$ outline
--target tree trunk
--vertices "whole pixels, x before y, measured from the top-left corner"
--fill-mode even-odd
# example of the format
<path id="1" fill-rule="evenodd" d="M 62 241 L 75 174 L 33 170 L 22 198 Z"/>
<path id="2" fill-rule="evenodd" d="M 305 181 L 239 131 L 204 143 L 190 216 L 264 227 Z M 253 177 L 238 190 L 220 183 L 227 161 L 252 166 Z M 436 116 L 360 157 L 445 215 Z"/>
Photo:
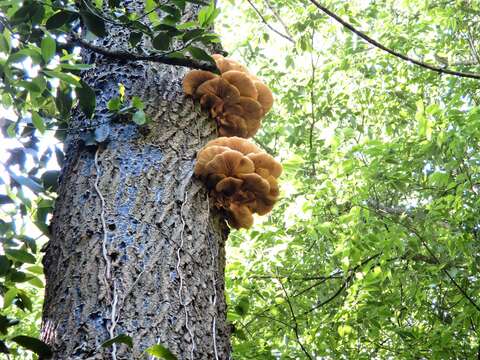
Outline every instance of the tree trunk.
<path id="1" fill-rule="evenodd" d="M 42 337 L 54 350 L 54 359 L 135 359 L 148 358 L 143 353 L 146 348 L 160 343 L 180 359 L 229 359 L 230 348 L 224 292 L 225 241 L 229 231 L 220 215 L 212 207 L 204 186 L 192 176 L 196 152 L 209 140 L 216 136 L 215 124 L 194 107 L 193 101 L 182 96 L 181 80 L 188 69 L 143 62 L 121 63 L 85 52 L 85 60 L 97 66 L 84 74 L 83 78 L 97 93 L 97 106 L 93 121 L 88 121 L 80 114 L 74 114 L 66 142 L 66 158 L 51 227 L 52 235 L 44 257 L 46 294 L 43 316 Z M 112 119 L 106 108 L 109 99 L 118 95 L 118 83 L 125 85 L 126 97 L 139 96 L 145 104 L 145 111 L 153 120 L 142 128 L 130 121 Z M 111 49 L 125 45 L 126 34 L 110 28 L 110 35 L 101 45 Z M 100 344 L 120 334 L 125 334 L 133 338 L 133 348 L 123 344 L 102 348 Z M 87 147 L 83 140 L 93 127 L 102 143 Z"/>

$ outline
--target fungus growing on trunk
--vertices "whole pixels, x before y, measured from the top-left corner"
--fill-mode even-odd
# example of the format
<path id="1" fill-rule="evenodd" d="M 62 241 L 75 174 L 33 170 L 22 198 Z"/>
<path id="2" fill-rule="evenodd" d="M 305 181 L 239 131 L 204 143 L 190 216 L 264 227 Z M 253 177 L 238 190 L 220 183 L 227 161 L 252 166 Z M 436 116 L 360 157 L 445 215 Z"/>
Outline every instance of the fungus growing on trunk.
<path id="1" fill-rule="evenodd" d="M 217 54 L 213 57 L 222 75 L 217 75 L 208 71 L 194 70 L 187 73 L 183 81 L 183 88 L 185 94 L 199 100 L 201 105 L 217 123 L 220 136 L 237 136 L 245 138 L 252 137 L 260 128 L 261 120 L 271 108 L 273 103 L 273 96 L 269 88 L 256 77 L 248 72 L 247 68 L 235 61 Z"/>
<path id="2" fill-rule="evenodd" d="M 240 137 L 221 137 L 211 141 L 198 153 L 195 173 L 207 186 L 215 199 L 215 206 L 226 211 L 227 220 L 233 228 L 250 228 L 253 223 L 252 213 L 263 215 L 271 211 L 279 196 L 279 191 L 277 179 L 282 174 L 282 166 L 271 156 L 262 151 L 255 145 Z"/>

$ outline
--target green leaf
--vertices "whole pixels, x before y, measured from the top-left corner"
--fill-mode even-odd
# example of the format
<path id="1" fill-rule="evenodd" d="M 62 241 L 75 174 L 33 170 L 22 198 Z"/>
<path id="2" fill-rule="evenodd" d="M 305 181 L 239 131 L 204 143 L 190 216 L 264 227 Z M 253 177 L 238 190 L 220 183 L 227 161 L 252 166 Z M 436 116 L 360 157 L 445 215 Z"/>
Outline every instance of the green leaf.
<path id="1" fill-rule="evenodd" d="M 0 276 L 5 276 L 9 270 L 12 264 L 12 262 L 4 255 L 0 255 Z"/>
<path id="2" fill-rule="evenodd" d="M 8 307 L 12 304 L 18 293 L 18 289 L 14 287 L 12 287 L 8 289 L 8 290 L 3 296 L 3 309 L 9 308 Z"/>
<path id="3" fill-rule="evenodd" d="M 69 11 L 62 10 L 52 15 L 46 22 L 46 28 L 49 30 L 53 30 L 59 28 L 69 22 L 73 20 L 77 15 L 76 13 Z"/>
<path id="4" fill-rule="evenodd" d="M 92 13 L 88 11 L 83 11 L 83 9 L 80 13 L 80 14 L 84 23 L 90 32 L 99 37 L 104 37 L 108 34 L 107 33 L 104 20 L 95 14 Z"/>
<path id="5" fill-rule="evenodd" d="M 169 33 L 167 32 L 159 32 L 152 40 L 152 44 L 155 49 L 160 50 L 165 50 L 169 49 L 170 45 L 171 38 Z"/>
<path id="6" fill-rule="evenodd" d="M 171 15 L 172 19 L 173 19 L 176 21 L 180 20 L 181 16 L 181 13 L 179 9 L 173 6 L 163 5 L 162 5 L 158 7 L 164 12 L 170 15 Z"/>
<path id="7" fill-rule="evenodd" d="M 215 4 L 212 0 L 209 5 L 202 8 L 198 13 L 198 15 L 197 20 L 201 27 L 206 28 L 207 28 L 212 25 L 215 19 L 218 15 L 220 13 L 218 9 L 215 8 Z"/>
<path id="8" fill-rule="evenodd" d="M 107 108 L 111 111 L 113 111 L 115 112 L 119 110 L 121 106 L 122 103 L 119 97 L 115 97 L 115 98 L 110 99 L 107 104 Z"/>
<path id="9" fill-rule="evenodd" d="M 124 344 L 131 348 L 132 346 L 133 348 L 133 341 L 131 337 L 125 334 L 120 334 L 115 337 L 104 342 L 103 342 L 101 346 L 105 348 L 110 346 L 114 344 Z"/>
<path id="10" fill-rule="evenodd" d="M 43 267 L 38 265 L 33 265 L 26 268 L 28 271 L 39 275 L 43 275 Z"/>
<path id="11" fill-rule="evenodd" d="M 143 110 L 144 108 L 144 104 L 142 100 L 139 97 L 135 96 L 132 99 L 132 106 L 139 110 Z"/>
<path id="12" fill-rule="evenodd" d="M 23 347 L 34 352 L 34 353 L 45 358 L 49 358 L 53 355 L 51 350 L 49 346 L 42 341 L 38 339 L 27 336 L 21 335 L 13 338 L 11 340 Z"/>
<path id="13" fill-rule="evenodd" d="M 8 328 L 12 326 L 17 325 L 19 322 L 19 320 L 9 318 L 5 316 L 1 315 L 0 316 L 0 333 L 5 334 L 7 334 Z"/>
<path id="14" fill-rule="evenodd" d="M 183 35 L 182 40 L 185 42 L 187 42 L 206 33 L 204 29 L 194 29 L 188 31 Z"/>
<path id="15" fill-rule="evenodd" d="M 56 43 L 54 39 L 48 35 L 45 35 L 41 42 L 41 48 L 42 56 L 45 62 L 46 63 L 47 63 L 54 57 L 56 50 Z"/>
<path id="16" fill-rule="evenodd" d="M 90 69 L 94 67 L 94 65 L 90 64 L 79 64 L 81 63 L 76 64 L 60 63 L 59 65 L 62 69 L 69 70 L 86 70 Z"/>
<path id="17" fill-rule="evenodd" d="M 8 40 L 7 39 L 5 34 L 0 34 L 0 52 L 4 53 L 5 54 L 9 54 L 10 52 L 10 45 Z"/>
<path id="18" fill-rule="evenodd" d="M 162 345 L 160 344 L 156 344 L 146 349 L 145 352 L 146 353 L 160 359 L 167 360 L 177 360 L 177 357 L 168 349 Z"/>
<path id="19" fill-rule="evenodd" d="M 79 100 L 79 104 L 82 110 L 87 118 L 91 118 L 93 116 L 96 106 L 96 96 L 94 91 L 89 85 L 82 81 L 81 82 L 81 87 L 76 88 L 76 93 Z"/>
<path id="20" fill-rule="evenodd" d="M 197 47 L 191 46 L 190 45 L 187 49 L 188 51 L 192 56 L 194 58 L 198 60 L 206 61 L 210 63 L 215 64 L 215 62 L 213 58 L 207 53 L 202 49 Z"/>
<path id="21" fill-rule="evenodd" d="M 28 281 L 29 283 L 38 288 L 44 288 L 44 285 L 40 278 L 39 278 L 35 276 L 31 276 L 33 277 L 29 280 Z"/>
<path id="22" fill-rule="evenodd" d="M 57 95 L 55 98 L 55 104 L 59 112 L 62 117 L 66 118 L 69 116 L 72 105 L 72 98 L 70 94 L 70 89 L 67 87 L 60 87 L 57 91 Z"/>
<path id="23" fill-rule="evenodd" d="M 30 276 L 29 276 L 23 272 L 19 271 L 12 271 L 8 274 L 8 278 L 13 282 L 19 283 L 27 281 L 32 277 Z"/>
<path id="24" fill-rule="evenodd" d="M 135 112 L 132 117 L 133 121 L 138 125 L 143 125 L 147 123 L 147 119 L 145 114 L 143 110 L 139 110 Z"/>
<path id="25" fill-rule="evenodd" d="M 248 297 L 243 297 L 241 298 L 240 298 L 234 309 L 236 313 L 242 316 L 244 316 L 248 313 L 249 305 L 250 307 L 250 302 Z"/>
<path id="26" fill-rule="evenodd" d="M 136 32 L 134 31 L 130 33 L 129 38 L 129 42 L 131 47 L 133 48 L 141 41 L 143 34 L 142 32 Z"/>
<path id="27" fill-rule="evenodd" d="M 68 84 L 72 85 L 75 87 L 81 87 L 80 81 L 76 78 L 73 76 L 59 71 L 51 70 L 43 70 L 43 73 L 52 78 L 57 78 L 63 81 Z"/>
<path id="28" fill-rule="evenodd" d="M 10 352 L 4 341 L 0 340 L 0 353 L 9 354 Z"/>
<path id="29" fill-rule="evenodd" d="M 39 130 L 42 134 L 45 132 L 46 128 L 43 120 L 41 116 L 36 112 L 32 112 L 32 122 L 35 128 Z"/>
<path id="30" fill-rule="evenodd" d="M 10 259 L 24 263 L 28 263 L 35 264 L 36 261 L 35 257 L 31 254 L 23 250 L 17 249 L 5 249 L 5 253 Z"/>
<path id="31" fill-rule="evenodd" d="M 53 191 L 56 191 L 58 187 L 58 181 L 60 173 L 58 170 L 46 170 L 41 176 L 41 178 L 44 189 L 49 189 Z"/>

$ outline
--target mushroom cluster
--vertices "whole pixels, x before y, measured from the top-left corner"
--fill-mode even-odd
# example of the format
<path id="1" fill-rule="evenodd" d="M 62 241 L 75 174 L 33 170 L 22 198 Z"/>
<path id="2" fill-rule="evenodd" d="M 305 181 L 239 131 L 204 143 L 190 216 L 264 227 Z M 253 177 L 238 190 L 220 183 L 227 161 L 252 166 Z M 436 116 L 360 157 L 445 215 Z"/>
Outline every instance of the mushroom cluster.
<path id="1" fill-rule="evenodd" d="M 219 75 L 204 70 L 191 70 L 185 77 L 183 81 L 183 89 L 185 94 L 199 100 L 202 107 L 217 122 L 220 136 L 237 136 L 245 138 L 252 137 L 258 130 L 262 119 L 271 108 L 273 103 L 273 96 L 269 88 L 254 75 L 250 74 L 246 67 L 233 60 L 225 58 L 220 54 L 212 55 L 221 74 Z"/>
<path id="2" fill-rule="evenodd" d="M 205 183 L 215 198 L 217 207 L 226 210 L 228 223 L 235 228 L 250 228 L 253 224 L 253 213 L 263 215 L 271 211 L 279 196 L 279 189 L 277 179 L 282 172 L 282 166 L 274 158 L 246 140 L 239 137 L 221 137 L 211 141 L 198 153 L 195 174 Z"/>

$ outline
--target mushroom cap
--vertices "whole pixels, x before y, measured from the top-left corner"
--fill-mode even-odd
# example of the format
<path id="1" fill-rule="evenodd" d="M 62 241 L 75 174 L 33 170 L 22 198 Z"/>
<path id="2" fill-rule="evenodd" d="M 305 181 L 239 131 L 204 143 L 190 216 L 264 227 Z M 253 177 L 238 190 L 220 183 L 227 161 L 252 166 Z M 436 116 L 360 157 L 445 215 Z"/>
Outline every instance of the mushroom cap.
<path id="1" fill-rule="evenodd" d="M 263 153 L 248 154 L 247 156 L 252 160 L 255 165 L 255 172 L 259 173 L 259 171 L 263 171 L 261 175 L 265 174 L 265 177 L 271 175 L 276 178 L 280 176 L 283 170 L 281 164 L 275 160 L 272 156 L 266 153 L 262 152 Z M 264 171 L 268 171 L 268 175 L 266 175 Z"/>
<path id="2" fill-rule="evenodd" d="M 216 117 L 223 112 L 223 107 L 224 103 L 222 99 L 217 96 L 213 94 L 204 94 L 200 99 L 200 104 L 202 108 L 203 109 L 208 111 L 212 117 Z"/>
<path id="3" fill-rule="evenodd" d="M 240 98 L 240 94 L 237 88 L 230 84 L 225 80 L 219 77 L 217 77 L 203 83 L 199 86 L 195 92 L 195 97 L 200 98 L 207 94 L 214 95 L 220 98 L 225 102 L 229 101 L 234 102 Z"/>
<path id="4" fill-rule="evenodd" d="M 253 224 L 253 218 L 251 210 L 247 206 L 234 203 L 231 203 L 227 211 L 228 218 L 228 222 L 232 227 L 236 229 L 245 228 L 250 228 Z"/>
<path id="5" fill-rule="evenodd" d="M 243 191 L 249 191 L 257 195 L 263 196 L 267 196 L 270 191 L 270 185 L 268 181 L 259 175 L 255 173 L 251 173 L 249 174 L 240 174 L 239 177 L 243 181 L 242 188 Z"/>
<path id="6" fill-rule="evenodd" d="M 218 68 L 222 74 L 225 72 L 232 70 L 235 70 L 243 72 L 248 73 L 248 69 L 247 68 L 236 61 L 231 59 L 228 59 L 219 54 L 213 54 L 212 57 L 215 61 Z"/>
<path id="7" fill-rule="evenodd" d="M 228 147 L 213 145 L 214 146 L 205 147 L 198 153 L 195 167 L 194 172 L 196 176 L 202 176 L 205 172 L 205 165 L 209 162 L 217 155 L 230 150 Z"/>
<path id="8" fill-rule="evenodd" d="M 233 136 L 246 137 L 248 132 L 248 128 L 247 123 L 244 118 L 234 115 L 227 114 L 222 117 L 216 118 L 219 126 L 219 136 L 225 136 L 229 137 Z"/>
<path id="9" fill-rule="evenodd" d="M 262 105 L 263 109 L 265 115 L 271 108 L 273 104 L 274 99 L 271 91 L 265 84 L 259 81 L 255 81 L 254 83 L 257 89 L 258 94 L 257 101 Z"/>
<path id="10" fill-rule="evenodd" d="M 230 101 L 226 102 L 224 106 L 224 110 L 226 113 L 233 114 L 240 116 L 246 119 L 261 119 L 263 115 L 263 109 L 261 104 L 257 101 L 251 98 L 242 96 L 238 98 L 234 101 Z"/>
<path id="11" fill-rule="evenodd" d="M 241 152 L 233 150 L 229 150 L 216 155 L 207 163 L 204 168 L 204 174 L 208 176 L 212 174 L 222 174 L 226 176 L 231 176 L 240 174 L 245 173 L 250 173 L 254 171 L 254 166 L 252 161 L 248 158 L 244 156 Z"/>
<path id="12" fill-rule="evenodd" d="M 233 136 L 235 137 L 220 137 L 211 141 L 207 143 L 206 147 L 214 145 L 223 146 L 227 147 L 233 150 L 239 151 L 245 155 L 252 153 L 258 153 L 262 151 L 255 145 L 251 143 L 247 140 L 239 137 Z"/>
<path id="13" fill-rule="evenodd" d="M 192 70 L 186 74 L 183 80 L 183 89 L 185 94 L 188 95 L 193 96 L 198 87 L 203 83 L 214 78 L 218 77 L 218 75 L 207 71 L 199 70 Z"/>
<path id="14" fill-rule="evenodd" d="M 248 122 L 247 125 L 247 133 L 245 137 L 248 138 L 252 137 L 256 134 L 259 129 L 261 125 L 261 119 L 259 119 L 257 120 Z"/>
<path id="15" fill-rule="evenodd" d="M 221 77 L 234 86 L 239 90 L 241 96 L 248 97 L 253 99 L 257 99 L 258 94 L 257 89 L 254 83 L 245 72 L 235 70 L 231 70 L 224 73 L 222 73 Z"/>
<path id="16" fill-rule="evenodd" d="M 215 191 L 219 193 L 221 193 L 226 196 L 231 196 L 240 190 L 241 187 L 244 182 L 243 180 L 233 177 L 226 177 L 217 183 L 215 187 Z"/>
<path id="17" fill-rule="evenodd" d="M 257 199 L 253 205 L 249 206 L 249 207 L 253 213 L 254 212 L 260 215 L 265 215 L 270 212 L 273 208 L 275 202 L 270 202 L 263 200 L 265 199 L 259 198 L 261 199 Z"/>

